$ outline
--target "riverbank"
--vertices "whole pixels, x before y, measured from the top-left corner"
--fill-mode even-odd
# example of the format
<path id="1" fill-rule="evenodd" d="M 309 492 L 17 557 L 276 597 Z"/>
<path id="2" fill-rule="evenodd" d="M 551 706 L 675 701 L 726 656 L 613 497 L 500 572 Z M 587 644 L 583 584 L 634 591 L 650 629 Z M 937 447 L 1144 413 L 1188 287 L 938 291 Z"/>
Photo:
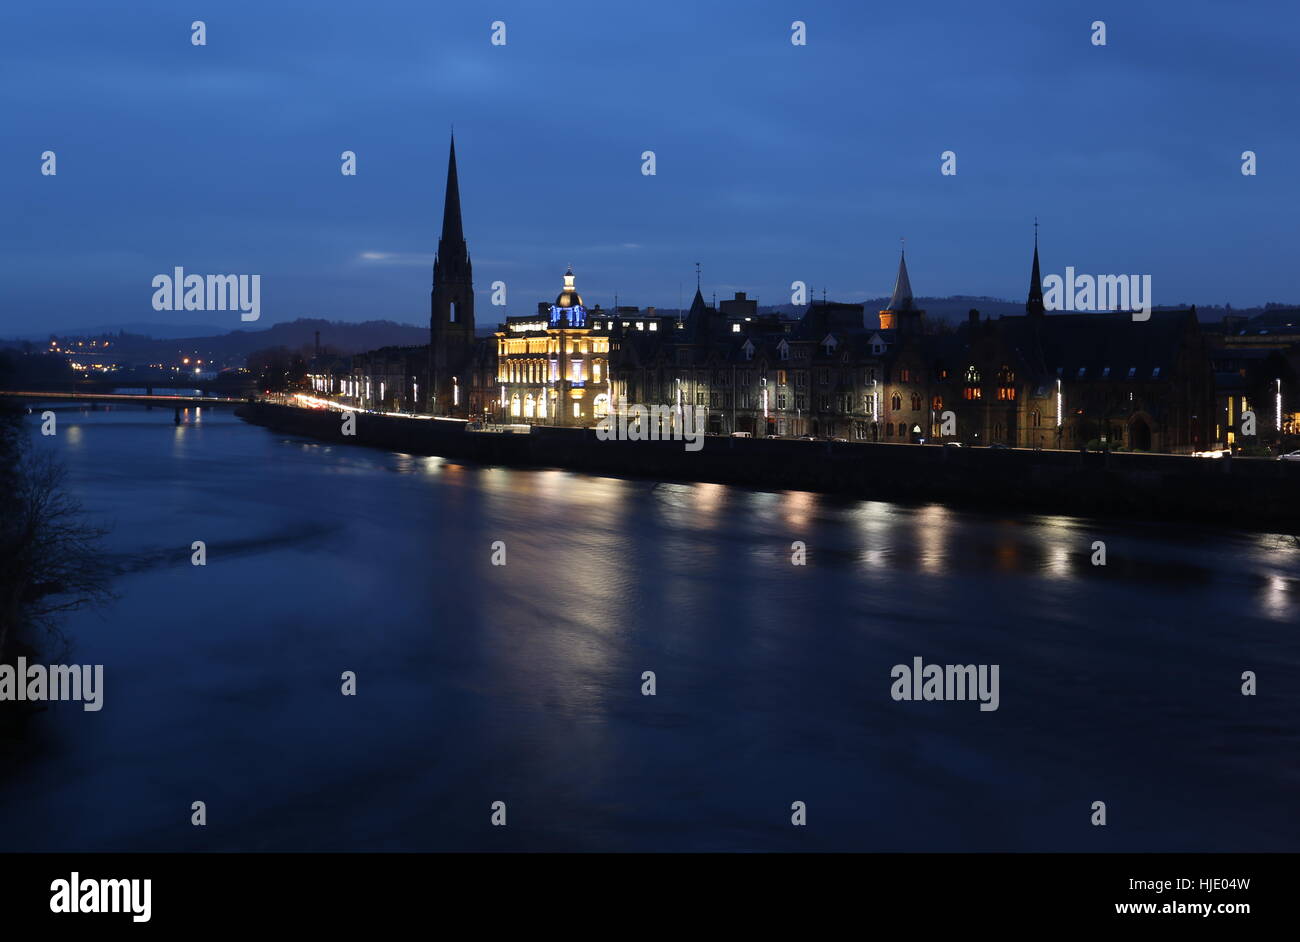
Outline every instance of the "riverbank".
<path id="1" fill-rule="evenodd" d="M 1263 459 L 1208 459 L 1179 456 L 1120 453 L 1104 454 L 846 442 L 815 442 L 706 436 L 699 451 L 687 451 L 681 442 L 599 441 L 593 429 L 534 427 L 530 434 L 497 434 L 468 431 L 463 423 L 357 412 L 355 435 L 344 436 L 341 413 L 256 402 L 236 410 L 247 421 L 279 431 L 344 444 L 358 444 L 400 452 L 519 467 L 551 467 L 602 474 L 844 494 L 863 499 L 911 502 L 937 502 L 954 506 L 1055 514 L 1208 523 L 1275 532 L 1300 533 L 1300 463 Z"/>

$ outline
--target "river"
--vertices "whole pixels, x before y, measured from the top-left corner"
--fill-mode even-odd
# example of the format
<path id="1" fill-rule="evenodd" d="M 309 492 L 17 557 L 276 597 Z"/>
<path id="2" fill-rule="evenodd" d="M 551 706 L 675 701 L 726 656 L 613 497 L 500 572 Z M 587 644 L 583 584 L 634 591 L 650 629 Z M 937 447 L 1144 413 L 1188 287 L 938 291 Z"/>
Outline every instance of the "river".
<path id="1" fill-rule="evenodd" d="M 171 410 L 63 408 L 52 439 L 30 418 L 35 447 L 57 449 L 86 511 L 112 528 L 105 545 L 123 570 L 112 605 L 66 618 L 67 663 L 104 664 L 103 710 L 58 702 L 32 726 L 33 754 L 0 783 L 0 850 L 211 850 L 433 850 L 1300 851 L 1300 630 L 1300 545 L 1285 535 L 962 511 L 703 484 L 652 483 L 548 470 L 513 470 L 316 443 L 245 424 L 226 411 L 205 410 L 174 426 Z M 928 663 L 999 665 L 999 705 L 892 700 L 891 668 L 917 657 Z M 206 543 L 207 566 L 191 565 L 191 543 Z M 1255 672 L 1259 694 L 1242 696 L 1242 672 Z M 207 825 L 191 825 L 192 802 L 206 802 Z M 356 696 L 341 695 L 342 672 L 356 672 Z M 792 826 L 792 802 L 804 802 L 807 826 Z M 1105 542 L 1106 566 L 1092 565 L 1094 541 Z M 656 695 L 642 695 L 643 671 L 654 671 Z M 505 802 L 506 827 L 490 823 L 496 801 Z M 1105 802 L 1107 825 L 1091 824 L 1095 801 Z"/>

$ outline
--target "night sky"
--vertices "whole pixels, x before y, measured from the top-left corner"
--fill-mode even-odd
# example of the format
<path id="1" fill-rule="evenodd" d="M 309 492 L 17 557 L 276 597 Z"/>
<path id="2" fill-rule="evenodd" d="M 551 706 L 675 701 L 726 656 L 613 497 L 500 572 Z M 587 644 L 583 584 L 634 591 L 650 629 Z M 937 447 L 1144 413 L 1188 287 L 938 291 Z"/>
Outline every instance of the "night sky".
<path id="1" fill-rule="evenodd" d="M 724 4 L 269 2 L 128 3 L 82 2 L 6 3 L 0 13 L 0 334 L 140 321 L 240 324 L 237 313 L 152 311 L 150 279 L 165 272 L 261 274 L 263 325 L 304 316 L 427 322 L 432 259 L 440 227 L 449 127 L 455 125 L 464 212 L 482 328 L 553 298 L 570 263 L 587 304 L 689 305 L 699 261 L 706 295 L 745 290 L 765 303 L 788 303 L 794 279 L 844 301 L 889 294 L 902 235 L 916 295 L 1026 296 L 1034 217 L 1040 220 L 1044 272 L 1150 273 L 1156 304 L 1300 301 L 1300 267 L 1294 262 L 1298 163 L 1296 40 L 1300 11 L 1294 4 L 1064 2 L 1015 4 L 763 2 Z M 490 282 L 507 282 L 508 308 L 489 306 Z M 356 151 L 358 176 L 340 175 L 340 153 Z M 1258 153 L 1258 176 L 1241 175 L 1241 151 Z M 940 175 L 940 153 L 956 151 L 957 176 Z M 190 45 L 192 20 L 207 23 L 207 46 Z M 42 151 L 57 153 L 57 177 L 40 174 Z M 493 20 L 506 21 L 506 46 L 489 44 Z M 792 21 L 807 23 L 807 46 L 790 44 Z M 1107 46 L 1092 45 L 1092 21 L 1106 21 Z M 656 152 L 657 176 L 642 176 L 642 151 Z"/>

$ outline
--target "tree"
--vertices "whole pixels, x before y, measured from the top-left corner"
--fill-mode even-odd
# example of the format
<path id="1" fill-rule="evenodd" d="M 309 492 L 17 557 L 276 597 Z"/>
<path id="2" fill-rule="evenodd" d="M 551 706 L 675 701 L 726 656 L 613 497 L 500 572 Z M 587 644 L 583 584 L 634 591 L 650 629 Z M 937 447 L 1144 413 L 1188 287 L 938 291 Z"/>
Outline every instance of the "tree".
<path id="1" fill-rule="evenodd" d="M 33 452 L 27 445 L 21 424 L 11 413 L 0 418 L 0 654 L 21 627 L 56 632 L 59 614 L 110 600 L 113 569 L 100 543 L 105 531 L 88 523 L 81 507 L 64 486 L 64 469 L 51 452 Z"/>

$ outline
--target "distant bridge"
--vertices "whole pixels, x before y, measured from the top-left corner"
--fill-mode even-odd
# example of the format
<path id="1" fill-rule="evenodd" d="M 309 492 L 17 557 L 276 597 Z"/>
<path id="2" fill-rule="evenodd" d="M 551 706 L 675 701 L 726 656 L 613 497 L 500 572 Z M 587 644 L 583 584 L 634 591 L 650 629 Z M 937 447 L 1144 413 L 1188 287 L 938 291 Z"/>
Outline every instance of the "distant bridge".
<path id="1" fill-rule="evenodd" d="M 248 402 L 247 398 L 133 394 L 98 392 L 80 392 L 20 391 L 0 390 L 0 398 L 28 402 L 67 402 L 91 404 L 120 404 L 153 406 L 174 408 L 174 421 L 178 424 L 182 421 L 181 410 L 190 408 L 227 407 L 239 406 Z"/>
<path id="2" fill-rule="evenodd" d="M 154 389 L 197 390 L 203 393 L 219 392 L 238 395 L 251 395 L 257 391 L 257 381 L 250 375 L 235 376 L 228 374 L 222 374 L 215 378 L 203 378 L 174 374 L 145 373 L 139 374 L 118 372 L 100 376 L 88 376 L 66 381 L 38 382 L 28 391 L 67 392 L 71 393 L 90 392 L 99 393 L 124 388 L 143 388 L 148 395 L 154 395 Z"/>

